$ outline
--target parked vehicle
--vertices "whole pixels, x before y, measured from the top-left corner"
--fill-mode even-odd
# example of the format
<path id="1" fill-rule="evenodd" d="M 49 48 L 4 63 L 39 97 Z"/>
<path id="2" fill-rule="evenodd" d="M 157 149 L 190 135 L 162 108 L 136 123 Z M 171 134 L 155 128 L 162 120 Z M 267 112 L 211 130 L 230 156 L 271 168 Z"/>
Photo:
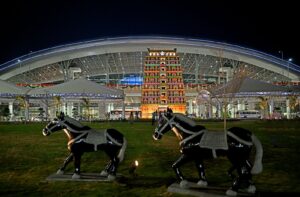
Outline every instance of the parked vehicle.
<path id="1" fill-rule="evenodd" d="M 240 110 L 236 112 L 236 114 L 237 118 L 244 119 L 248 118 L 250 119 L 254 118 L 252 119 L 257 119 L 261 118 L 261 115 L 259 111 L 255 110 Z"/>

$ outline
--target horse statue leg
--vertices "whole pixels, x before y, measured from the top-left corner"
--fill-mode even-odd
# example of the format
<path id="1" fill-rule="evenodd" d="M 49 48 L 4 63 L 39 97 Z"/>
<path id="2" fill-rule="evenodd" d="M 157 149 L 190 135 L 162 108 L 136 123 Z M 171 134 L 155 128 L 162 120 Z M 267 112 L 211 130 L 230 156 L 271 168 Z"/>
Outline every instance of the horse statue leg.
<path id="1" fill-rule="evenodd" d="M 107 164 L 105 168 L 100 174 L 102 176 L 109 176 L 107 177 L 109 181 L 112 181 L 116 179 L 116 174 L 118 166 L 120 161 L 118 157 L 118 153 L 120 149 L 118 146 L 107 145 L 104 149 L 104 150 L 109 157 L 110 159 L 109 163 Z"/>
<path id="2" fill-rule="evenodd" d="M 73 176 L 72 174 L 72 179 L 79 179 L 80 177 L 80 169 L 81 159 L 82 153 L 80 152 L 74 152 L 74 164 L 75 170 Z"/>
<path id="3" fill-rule="evenodd" d="M 184 154 L 183 154 L 173 163 L 172 167 L 175 172 L 176 175 L 178 180 L 180 181 L 180 187 L 187 187 L 188 182 L 185 180 L 184 179 L 182 172 L 180 170 L 180 166 L 181 166 L 190 160 L 190 157 L 188 155 Z"/>
<path id="4" fill-rule="evenodd" d="M 104 170 L 101 171 L 100 176 L 108 176 L 109 175 L 108 172 L 110 171 L 112 164 L 111 160 L 110 160 L 104 169 Z"/>
<path id="5" fill-rule="evenodd" d="M 74 173 L 72 177 L 72 179 L 79 179 L 80 177 L 80 169 L 81 161 L 81 157 L 83 154 L 85 149 L 83 145 L 83 143 L 75 143 L 71 146 L 71 150 L 73 154 L 74 160 L 74 165 L 75 169 Z"/>
<path id="6" fill-rule="evenodd" d="M 118 167 L 119 161 L 119 160 L 115 155 L 111 160 L 111 165 L 108 172 L 109 176 L 108 174 L 108 180 L 110 181 L 114 181 L 116 178 L 116 172 Z"/>
<path id="7" fill-rule="evenodd" d="M 238 176 L 233 180 L 232 186 L 228 191 L 227 189 L 226 195 L 231 196 L 236 196 L 239 189 L 243 186 L 247 188 L 247 192 L 250 193 L 255 193 L 256 189 L 256 188 L 252 181 L 252 176 L 251 172 L 252 166 L 248 160 L 245 160 L 235 167 L 236 168 Z"/>
<path id="8" fill-rule="evenodd" d="M 70 153 L 66 158 L 64 161 L 63 165 L 60 167 L 56 174 L 62 175 L 63 173 L 64 175 L 64 171 L 66 167 L 73 159 L 73 153 Z"/>
<path id="9" fill-rule="evenodd" d="M 195 157 L 195 162 L 196 166 L 199 176 L 199 182 L 198 180 L 197 185 L 204 187 L 206 187 L 208 185 L 207 180 L 205 174 L 205 170 L 202 159 L 196 158 Z"/>

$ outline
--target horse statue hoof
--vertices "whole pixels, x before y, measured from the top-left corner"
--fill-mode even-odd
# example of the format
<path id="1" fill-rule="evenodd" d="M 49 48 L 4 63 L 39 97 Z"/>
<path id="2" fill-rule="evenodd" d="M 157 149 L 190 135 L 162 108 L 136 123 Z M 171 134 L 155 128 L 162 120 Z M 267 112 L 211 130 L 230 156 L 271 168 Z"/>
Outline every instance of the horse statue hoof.
<path id="1" fill-rule="evenodd" d="M 186 180 L 182 180 L 179 185 L 180 185 L 181 188 L 188 188 L 188 181 Z"/>
<path id="2" fill-rule="evenodd" d="M 108 175 L 107 179 L 109 180 L 107 181 L 112 181 L 116 180 L 116 176 L 114 175 L 110 175 L 112 174 Z"/>
<path id="3" fill-rule="evenodd" d="M 72 179 L 80 179 L 80 175 L 76 173 L 75 172 L 72 176 Z"/>
<path id="4" fill-rule="evenodd" d="M 250 193 L 254 194 L 256 192 L 256 188 L 255 185 L 251 185 L 247 188 L 247 192 Z"/>
<path id="5" fill-rule="evenodd" d="M 108 176 L 108 172 L 106 170 L 102 170 L 104 171 L 101 171 L 100 176 Z"/>
<path id="6" fill-rule="evenodd" d="M 237 196 L 237 192 L 231 189 L 229 189 L 226 191 L 226 195 L 229 196 Z"/>
<path id="7" fill-rule="evenodd" d="M 64 173 L 64 171 L 60 169 L 55 173 L 58 175 L 63 175 Z"/>
<path id="8" fill-rule="evenodd" d="M 207 187 L 208 184 L 207 181 L 199 180 L 197 183 L 198 186 L 203 187 Z"/>

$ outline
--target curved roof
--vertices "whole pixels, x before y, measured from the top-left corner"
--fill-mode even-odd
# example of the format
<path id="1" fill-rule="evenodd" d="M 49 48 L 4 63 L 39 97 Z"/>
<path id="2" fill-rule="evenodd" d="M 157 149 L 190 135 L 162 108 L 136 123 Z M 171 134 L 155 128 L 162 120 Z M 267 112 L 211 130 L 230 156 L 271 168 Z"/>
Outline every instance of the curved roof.
<path id="1" fill-rule="evenodd" d="M 115 89 L 104 86 L 88 80 L 84 79 L 78 79 L 74 80 L 71 80 L 67 82 L 53 86 L 49 87 L 32 89 L 27 94 L 33 97 L 44 97 L 53 96 L 72 97 L 70 98 L 79 97 L 86 97 L 110 99 L 121 99 L 125 96 L 122 90 Z"/>
<path id="2" fill-rule="evenodd" d="M 12 97 L 18 95 L 25 95 L 29 90 L 25 88 L 21 87 L 18 87 L 13 84 L 9 83 L 5 81 L 0 80 L 0 97 Z"/>
<path id="3" fill-rule="evenodd" d="M 97 67 L 103 67 L 102 74 L 105 72 L 110 73 L 134 73 L 138 72 L 142 73 L 143 58 L 146 54 L 148 48 L 163 49 L 176 48 L 178 53 L 186 60 L 185 64 L 198 64 L 202 60 L 190 60 L 201 55 L 202 57 L 206 56 L 218 58 L 224 58 L 235 61 L 242 62 L 245 64 L 253 65 L 258 68 L 280 75 L 295 81 L 300 81 L 300 67 L 292 63 L 262 52 L 240 46 L 224 43 L 212 41 L 195 39 L 171 37 L 137 36 L 133 37 L 124 37 L 100 39 L 64 45 L 46 49 L 28 54 L 0 65 L 0 79 L 4 80 L 8 80 L 25 72 L 29 72 L 35 69 L 67 61 L 88 57 L 97 57 L 98 63 L 94 63 Z M 134 54 L 135 57 L 134 62 L 130 62 L 128 56 L 123 57 L 123 54 Z M 114 61 L 115 71 L 110 68 L 104 68 L 106 64 L 111 65 L 110 61 Z M 134 70 L 129 69 L 132 64 L 140 64 L 141 66 Z M 185 72 L 193 74 L 195 70 L 185 69 Z M 102 56 L 100 55 L 115 54 L 111 56 Z M 44 82 L 52 81 L 46 78 Z M 126 61 L 129 66 L 125 68 Z M 86 62 L 81 60 L 83 65 Z M 92 75 L 93 71 L 89 73 Z"/>

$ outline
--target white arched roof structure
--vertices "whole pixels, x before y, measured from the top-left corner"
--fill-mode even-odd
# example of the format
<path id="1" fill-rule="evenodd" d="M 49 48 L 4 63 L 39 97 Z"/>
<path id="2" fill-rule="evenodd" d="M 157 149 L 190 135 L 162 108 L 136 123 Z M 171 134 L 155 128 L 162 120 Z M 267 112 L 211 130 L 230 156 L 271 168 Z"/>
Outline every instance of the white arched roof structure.
<path id="1" fill-rule="evenodd" d="M 254 78 L 262 79 L 268 81 L 275 79 L 279 81 L 285 80 L 300 81 L 300 67 L 292 63 L 259 51 L 225 43 L 195 39 L 171 37 L 136 36 L 134 37 L 125 37 L 100 39 L 64 45 L 35 52 L 23 56 L 0 65 L 0 79 L 15 82 L 25 82 L 34 83 L 59 81 L 64 79 L 65 73 L 64 69 L 68 69 L 72 63 L 81 68 L 85 75 L 93 77 L 104 75 L 138 73 L 142 75 L 144 57 L 147 53 L 148 48 L 162 49 L 171 49 L 176 48 L 181 58 L 181 63 L 184 67 L 184 74 L 196 81 L 203 77 L 214 76 L 219 59 L 222 58 L 237 68 L 240 66 L 248 66 L 251 71 Z"/>

